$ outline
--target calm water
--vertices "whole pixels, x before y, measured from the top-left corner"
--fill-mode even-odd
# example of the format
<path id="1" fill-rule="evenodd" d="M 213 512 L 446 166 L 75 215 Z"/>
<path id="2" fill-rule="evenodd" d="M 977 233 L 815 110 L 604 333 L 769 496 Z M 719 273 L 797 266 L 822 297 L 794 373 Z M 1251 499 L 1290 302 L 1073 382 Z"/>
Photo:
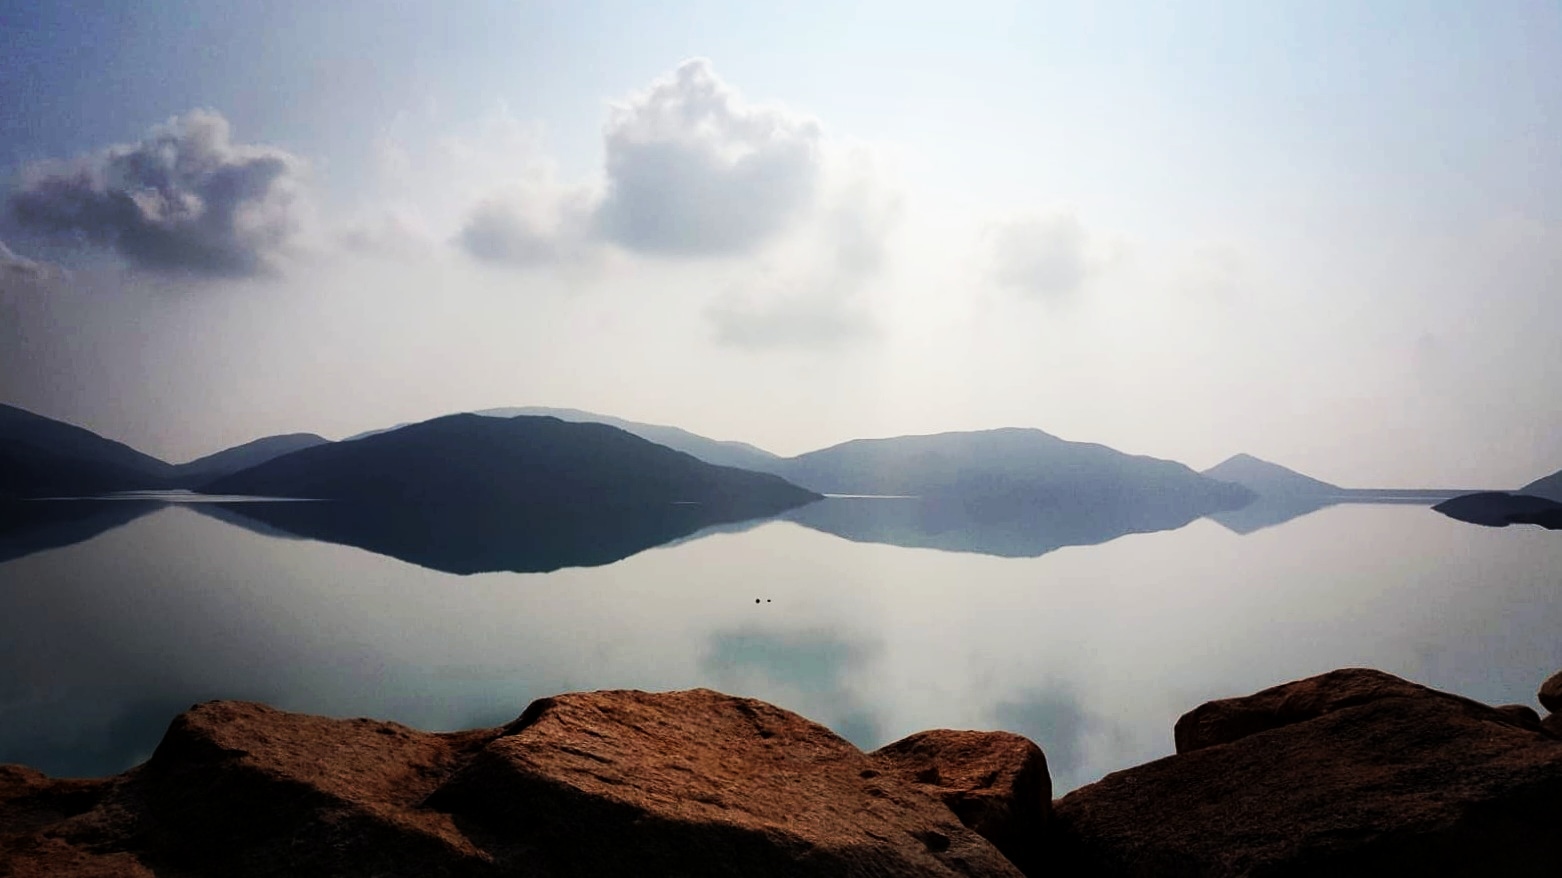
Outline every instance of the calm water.
<path id="1" fill-rule="evenodd" d="M 883 522 L 846 526 L 836 512 L 700 532 L 602 566 L 565 568 L 548 573 L 447 573 L 345 544 L 305 539 L 221 508 L 226 521 L 192 507 L 121 507 L 90 520 L 55 523 L 0 559 L 0 762 L 24 762 L 64 776 L 112 773 L 147 757 L 174 713 L 204 698 L 256 699 L 299 712 L 384 717 L 432 730 L 490 725 L 511 719 L 533 698 L 570 689 L 708 687 L 765 699 L 824 722 L 865 749 L 931 727 L 1004 728 L 1028 735 L 1044 747 L 1059 791 L 1171 751 L 1174 719 L 1201 702 L 1346 665 L 1370 665 L 1486 701 L 1532 703 L 1536 687 L 1562 660 L 1562 535 L 1526 527 L 1480 529 L 1414 506 L 1338 506 L 1244 535 L 1206 518 L 1179 528 L 1016 557 L 886 544 Z M 948 547 L 1018 545 L 942 522 L 903 542 Z"/>

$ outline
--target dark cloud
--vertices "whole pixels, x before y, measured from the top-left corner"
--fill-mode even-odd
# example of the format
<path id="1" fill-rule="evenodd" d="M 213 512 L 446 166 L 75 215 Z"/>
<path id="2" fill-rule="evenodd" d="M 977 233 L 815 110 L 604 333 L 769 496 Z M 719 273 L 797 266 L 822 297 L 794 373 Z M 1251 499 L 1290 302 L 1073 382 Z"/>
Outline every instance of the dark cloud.
<path id="1" fill-rule="evenodd" d="M 1013 220 L 995 225 L 988 230 L 991 278 L 999 285 L 1031 297 L 1056 300 L 1066 298 L 1081 288 L 1094 268 L 1087 253 L 1087 233 L 1076 217 L 1064 214 L 1050 217 L 1036 217 Z"/>
<path id="2" fill-rule="evenodd" d="M 598 231 L 607 239 L 636 251 L 682 255 L 719 255 L 745 251 L 780 231 L 794 216 L 813 202 L 821 173 L 821 130 L 815 121 L 774 108 L 748 105 L 701 60 L 691 60 L 614 110 L 605 131 L 607 190 L 597 212 Z"/>
<path id="3" fill-rule="evenodd" d="M 23 227 L 54 235 L 74 235 L 111 247 L 134 263 L 155 269 L 217 275 L 251 275 L 259 273 L 296 230 L 291 205 L 302 162 L 282 149 L 231 143 L 227 121 L 215 112 L 196 110 L 153 129 L 141 143 L 115 146 L 71 162 L 46 162 L 28 168 L 9 202 L 13 215 Z"/>

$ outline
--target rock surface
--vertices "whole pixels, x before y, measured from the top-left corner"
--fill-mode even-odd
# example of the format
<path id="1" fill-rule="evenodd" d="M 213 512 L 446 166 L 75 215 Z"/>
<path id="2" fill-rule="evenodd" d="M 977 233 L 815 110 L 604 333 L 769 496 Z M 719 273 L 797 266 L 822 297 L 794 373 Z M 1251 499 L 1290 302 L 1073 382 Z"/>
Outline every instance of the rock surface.
<path id="1" fill-rule="evenodd" d="M 1562 671 L 1558 671 L 1546 680 L 1539 689 L 1538 697 L 1539 703 L 1549 711 L 1554 713 L 1562 710 Z"/>
<path id="2" fill-rule="evenodd" d="M 1044 754 L 1038 746 L 1022 736 L 1006 732 L 934 730 L 912 734 L 870 754 L 902 779 L 936 796 L 967 826 L 994 844 L 1008 859 L 1028 875 L 1041 875 L 1045 867 L 1044 839 L 1051 814 L 1051 783 Z"/>
<path id="3" fill-rule="evenodd" d="M 1507 712 L 1372 671 L 1348 669 L 1199 707 L 1177 722 L 1178 755 L 1112 774 L 1053 803 L 1056 823 L 1073 868 L 1083 875 L 1121 876 L 1552 875 L 1562 862 L 1562 743 Z"/>
<path id="4" fill-rule="evenodd" d="M 115 778 L 93 781 L 52 780 L 21 766 L 0 767 L 0 875 L 407 875 L 430 876 L 709 875 L 1016 876 L 1020 874 L 993 846 L 962 824 L 938 800 L 899 779 L 825 728 L 762 702 L 699 690 L 653 695 L 636 691 L 584 693 L 539 700 L 509 727 L 448 734 L 427 734 L 392 723 L 288 714 L 255 703 L 204 703 L 177 717 L 149 762 Z"/>

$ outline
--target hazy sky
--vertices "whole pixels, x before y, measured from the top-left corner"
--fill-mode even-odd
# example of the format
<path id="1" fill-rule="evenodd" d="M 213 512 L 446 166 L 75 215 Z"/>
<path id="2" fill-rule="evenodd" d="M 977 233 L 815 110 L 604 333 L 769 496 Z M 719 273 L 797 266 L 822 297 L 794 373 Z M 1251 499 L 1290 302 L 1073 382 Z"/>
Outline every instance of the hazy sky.
<path id="1" fill-rule="evenodd" d="M 310 430 L 332 437 L 463 409 L 530 404 L 580 407 L 794 453 L 856 437 L 1015 425 L 1206 466 L 1244 450 L 1347 485 L 1515 486 L 1562 467 L 1562 12 L 1556 2 L 974 3 L 496 3 L 0 3 L 0 398 L 179 461 L 268 433 Z"/>

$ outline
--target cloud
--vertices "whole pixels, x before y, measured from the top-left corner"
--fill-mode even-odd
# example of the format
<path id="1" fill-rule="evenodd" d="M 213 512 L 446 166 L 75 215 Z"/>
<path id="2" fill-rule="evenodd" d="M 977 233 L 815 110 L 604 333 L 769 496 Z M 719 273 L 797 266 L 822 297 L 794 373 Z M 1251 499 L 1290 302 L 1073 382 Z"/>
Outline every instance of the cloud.
<path id="1" fill-rule="evenodd" d="M 865 312 L 830 294 L 803 290 L 784 291 L 778 296 L 757 296 L 734 291 L 712 303 L 705 312 L 715 327 L 717 341 L 724 344 L 753 349 L 798 348 L 816 350 L 835 349 L 848 342 L 875 335 L 875 325 Z"/>
<path id="2" fill-rule="evenodd" d="M 670 76 L 654 82 L 650 89 L 613 108 L 605 133 L 607 189 L 597 214 L 598 229 L 606 239 L 638 252 L 691 256 L 721 255 L 744 252 L 772 237 L 812 203 L 820 181 L 822 131 L 815 120 L 772 107 L 750 105 L 715 75 L 708 61 L 697 59 L 682 63 Z"/>
<path id="3" fill-rule="evenodd" d="M 886 263 L 888 243 L 903 210 L 900 189 L 886 181 L 878 160 L 868 149 L 847 150 L 826 165 L 825 180 L 827 189 L 805 232 L 780 253 L 778 261 L 788 267 L 782 272 L 757 271 L 751 280 L 732 289 L 705 309 L 719 343 L 751 349 L 797 348 L 823 351 L 875 336 L 879 331 L 865 300 L 865 289 Z"/>
<path id="4" fill-rule="evenodd" d="M 53 235 L 74 235 L 108 246 L 139 266 L 168 271 L 187 271 L 207 275 L 242 276 L 263 273 L 296 230 L 294 203 L 303 162 L 281 149 L 231 142 L 228 122 L 216 111 L 196 110 L 152 129 L 140 143 L 114 146 L 77 160 L 41 162 L 24 170 L 21 184 L 10 198 L 11 211 L 21 226 Z"/>
<path id="5" fill-rule="evenodd" d="M 0 240 L 0 288 L 7 287 L 13 283 L 33 284 L 62 277 L 63 271 L 56 266 L 20 256 L 10 249 L 4 242 Z"/>
<path id="6" fill-rule="evenodd" d="M 593 247 L 586 232 L 591 210 L 589 197 L 584 189 L 571 189 L 545 181 L 515 185 L 481 202 L 473 211 L 459 237 L 460 243 L 470 254 L 481 259 L 524 267 L 557 262 L 582 255 Z"/>
<path id="7" fill-rule="evenodd" d="M 1032 216 L 1005 221 L 989 227 L 985 236 L 989 251 L 989 270 L 991 279 L 1000 286 L 1030 297 L 1055 301 L 1067 299 L 1079 291 L 1098 267 L 1088 251 L 1089 239 L 1086 230 L 1075 216 L 1065 213 L 1049 216 Z"/>

